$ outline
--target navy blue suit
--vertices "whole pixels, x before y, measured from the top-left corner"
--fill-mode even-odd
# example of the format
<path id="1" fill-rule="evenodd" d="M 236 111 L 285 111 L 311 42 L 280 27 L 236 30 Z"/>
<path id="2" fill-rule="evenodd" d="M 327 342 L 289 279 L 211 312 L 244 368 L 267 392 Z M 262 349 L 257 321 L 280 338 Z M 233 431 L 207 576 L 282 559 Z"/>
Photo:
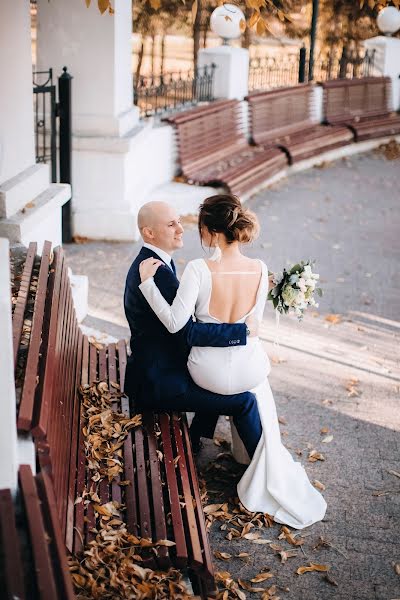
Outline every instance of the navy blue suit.
<path id="1" fill-rule="evenodd" d="M 131 333 L 130 345 L 131 351 L 127 367 L 125 389 L 136 410 L 148 409 L 153 410 L 191 411 L 197 413 L 191 428 L 192 437 L 212 437 L 218 415 L 224 414 L 233 416 L 239 432 L 250 454 L 253 454 L 261 433 L 261 427 L 255 397 L 249 392 L 229 396 L 216 394 L 199 388 L 190 378 L 187 368 L 187 359 L 191 346 L 231 347 L 233 343 L 246 344 L 246 326 L 242 324 L 221 324 L 197 323 L 190 319 L 183 329 L 174 334 L 170 334 L 154 313 L 139 289 L 140 279 L 139 266 L 142 261 L 151 257 L 160 258 L 150 249 L 143 247 L 132 264 L 127 275 L 124 298 L 124 306 Z M 158 268 L 154 278 L 156 284 L 166 301 L 172 305 L 179 285 L 172 262 L 172 269 L 165 264 Z"/>

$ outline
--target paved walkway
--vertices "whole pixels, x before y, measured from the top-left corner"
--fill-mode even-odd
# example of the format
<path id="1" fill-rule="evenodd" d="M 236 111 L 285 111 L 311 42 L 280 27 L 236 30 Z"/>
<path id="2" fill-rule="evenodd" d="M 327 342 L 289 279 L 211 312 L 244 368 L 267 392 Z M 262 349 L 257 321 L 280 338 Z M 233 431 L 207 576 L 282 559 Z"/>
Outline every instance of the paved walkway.
<path id="1" fill-rule="evenodd" d="M 226 541 L 226 529 L 220 530 L 221 522 L 214 522 L 211 531 L 212 549 L 236 555 L 242 552 L 249 553 L 250 557 L 215 561 L 218 570 L 230 572 L 234 578 L 248 581 L 267 566 L 275 577 L 254 586 L 267 588 L 277 583 L 276 596 L 293 600 L 383 600 L 400 599 L 400 577 L 394 566 L 400 562 L 400 437 L 399 294 L 400 222 L 399 199 L 400 162 L 387 160 L 378 153 L 343 160 L 296 175 L 259 194 L 248 202 L 260 217 L 263 235 L 249 250 L 249 254 L 262 257 L 272 271 L 302 258 L 315 257 L 325 293 L 318 310 L 307 316 L 301 325 L 289 318 L 282 318 L 279 333 L 279 346 L 274 346 L 275 323 L 271 308 L 267 307 L 261 334 L 274 367 L 270 379 L 282 424 L 283 441 L 304 465 L 311 479 L 320 481 L 326 488 L 323 492 L 328 504 L 326 519 L 305 532 L 305 542 L 295 557 L 282 564 L 277 553 L 269 544 L 260 545 L 246 539 Z M 68 260 L 74 272 L 88 275 L 90 282 L 90 316 L 86 324 L 116 336 L 127 334 L 122 304 L 125 274 L 140 244 L 96 243 L 66 246 Z M 208 478 L 210 502 L 220 502 L 234 491 L 234 480 L 223 457 L 217 458 L 222 449 L 209 441 L 199 463 Z M 187 261 L 202 254 L 193 220 L 188 218 L 184 249 L 176 259 L 181 271 Z M 309 561 L 330 566 L 329 572 L 337 586 L 327 580 L 324 573 L 294 574 L 299 566 L 307 565 Z M 280 526 L 260 530 L 261 537 L 281 545 L 282 549 L 294 549 L 287 541 L 278 540 Z M 227 420 L 220 418 L 217 436 L 229 438 Z M 313 448 L 324 455 L 324 461 L 308 462 L 308 454 Z M 218 486 L 218 472 L 227 477 L 222 490 Z M 245 592 L 248 598 L 260 598 L 260 593 Z M 315 549 L 321 536 L 326 540 Z"/>

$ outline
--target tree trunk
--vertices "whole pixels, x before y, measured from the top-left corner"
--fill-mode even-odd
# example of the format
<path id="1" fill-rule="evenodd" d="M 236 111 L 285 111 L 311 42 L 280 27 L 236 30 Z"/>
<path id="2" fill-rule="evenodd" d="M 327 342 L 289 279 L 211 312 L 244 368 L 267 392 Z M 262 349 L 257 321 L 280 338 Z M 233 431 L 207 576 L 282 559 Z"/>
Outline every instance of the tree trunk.
<path id="1" fill-rule="evenodd" d="M 193 57 L 194 69 L 198 68 L 197 67 L 198 54 L 200 46 L 201 28 L 201 13 L 202 11 L 201 0 L 198 0 L 198 7 L 196 17 L 193 26 Z"/>
<path id="2" fill-rule="evenodd" d="M 154 71 L 155 65 L 155 35 L 153 32 L 151 35 L 151 74 L 153 78 L 155 74 L 155 69 Z"/>
<path id="3" fill-rule="evenodd" d="M 164 69 L 165 51 L 165 38 L 166 38 L 165 34 L 163 34 L 161 40 L 161 59 L 160 72 L 162 76 L 164 73 Z"/>
<path id="4" fill-rule="evenodd" d="M 142 34 L 141 36 L 141 44 L 138 56 L 138 61 L 136 69 L 135 80 L 135 85 L 138 86 L 140 77 L 141 69 L 143 60 L 144 52 L 144 39 Z"/>
<path id="5" fill-rule="evenodd" d="M 244 48 L 248 49 L 250 45 L 251 41 L 251 33 L 250 28 L 246 26 L 245 32 L 244 33 L 241 38 L 241 44 L 242 48 Z M 247 6 L 245 10 L 245 15 L 246 21 L 247 23 L 252 11 L 248 7 Z"/>

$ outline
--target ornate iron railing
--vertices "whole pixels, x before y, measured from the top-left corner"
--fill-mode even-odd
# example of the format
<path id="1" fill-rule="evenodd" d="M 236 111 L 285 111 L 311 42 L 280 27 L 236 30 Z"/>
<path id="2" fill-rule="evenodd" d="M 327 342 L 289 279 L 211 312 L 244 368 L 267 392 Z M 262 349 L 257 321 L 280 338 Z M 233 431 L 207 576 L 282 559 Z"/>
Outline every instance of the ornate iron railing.
<path id="1" fill-rule="evenodd" d="M 250 62 L 249 75 L 249 91 L 265 90 L 295 85 L 300 82 L 308 82 L 308 74 L 307 51 L 303 47 L 299 53 L 272 57 L 253 58 Z M 367 51 L 362 54 L 349 54 L 343 51 L 341 55 L 331 53 L 326 58 L 318 59 L 314 62 L 313 77 L 314 81 L 324 81 L 330 79 L 373 76 L 375 72 L 374 63 L 375 50 Z"/>
<path id="2" fill-rule="evenodd" d="M 62 75 L 58 78 L 58 103 L 57 98 L 56 86 L 53 82 L 53 72 L 51 68 L 47 71 L 33 71 L 34 130 L 36 163 L 49 163 L 52 183 L 71 183 L 72 179 L 71 170 L 72 161 L 71 104 L 71 85 L 72 77 L 64 66 Z M 62 234 L 64 242 L 70 242 L 72 238 L 71 215 L 71 200 L 62 206 Z"/>
<path id="3" fill-rule="evenodd" d="M 325 81 L 330 79 L 347 78 L 353 78 L 373 76 L 375 71 L 374 64 L 375 50 L 366 50 L 363 54 L 348 53 L 344 50 L 340 56 L 331 52 L 327 57 L 315 61 L 314 66 L 314 81 Z"/>
<path id="4" fill-rule="evenodd" d="M 299 54 L 289 54 L 291 55 L 273 56 L 269 56 L 251 59 L 249 69 L 249 91 L 265 90 L 270 89 L 295 85 L 299 80 Z"/>
<path id="5" fill-rule="evenodd" d="M 53 83 L 53 73 L 51 68 L 47 71 L 37 71 L 33 72 L 34 123 L 36 163 L 49 163 L 51 170 L 51 178 L 52 182 L 57 182 L 57 159 L 56 136 L 56 87 Z"/>
<path id="6" fill-rule="evenodd" d="M 139 107 L 141 117 L 143 118 L 175 110 L 188 105 L 194 105 L 200 102 L 206 102 L 214 100 L 214 92 L 213 88 L 214 78 L 214 72 L 216 67 L 213 63 L 211 66 L 205 66 L 186 73 L 178 72 L 155 76 L 141 76 L 136 84 L 134 81 L 134 104 Z"/>

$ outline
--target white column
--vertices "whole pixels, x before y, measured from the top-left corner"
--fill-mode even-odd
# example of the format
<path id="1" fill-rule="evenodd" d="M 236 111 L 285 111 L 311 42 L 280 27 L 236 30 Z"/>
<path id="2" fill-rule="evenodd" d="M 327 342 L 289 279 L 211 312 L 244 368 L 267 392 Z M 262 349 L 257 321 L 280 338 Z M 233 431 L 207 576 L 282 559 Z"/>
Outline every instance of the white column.
<path id="1" fill-rule="evenodd" d="M 11 312 L 10 276 L 9 263 L 9 241 L 0 237 L 0 357 L 0 378 L 1 384 L 0 421 L 0 489 L 9 488 L 15 491 L 17 486 L 18 458 L 16 420 L 16 405 L 14 375 Z"/>
<path id="2" fill-rule="evenodd" d="M 374 74 L 389 76 L 392 81 L 392 110 L 400 110 L 400 39 L 387 36 L 377 36 L 363 42 L 364 46 L 370 51 L 375 50 L 374 59 Z"/>
<path id="3" fill-rule="evenodd" d="M 138 119 L 138 111 L 133 106 L 132 70 L 131 64 L 132 42 L 132 13 L 131 2 L 124 0 L 117 0 L 113 2 L 115 14 L 99 13 L 97 2 L 93 2 L 88 9 L 84 0 L 53 1 L 38 0 L 37 61 L 38 70 L 53 68 L 56 74 L 60 74 L 65 65 L 73 77 L 72 99 L 73 111 L 73 133 L 77 135 L 112 136 L 122 136 L 134 127 Z"/>
<path id="4" fill-rule="evenodd" d="M 92 2 L 88 9 L 84 0 L 52 1 L 38 0 L 38 14 L 37 59 L 38 67 L 46 69 L 52 67 L 57 74 L 65 65 L 73 77 L 72 84 L 73 161 L 72 176 L 73 197 L 72 204 L 74 234 L 82 237 L 102 239 L 130 240 L 137 237 L 136 216 L 142 194 L 137 185 L 139 166 L 134 158 L 138 149 L 135 135 L 139 129 L 139 111 L 133 104 L 132 69 L 131 65 L 132 49 L 132 8 L 130 0 L 117 0 L 113 2 L 114 14 L 100 13 L 96 2 Z"/>
<path id="5" fill-rule="evenodd" d="M 20 173 L 35 163 L 32 97 L 32 73 L 30 31 L 30 19 L 29 4 L 24 0 L 2 0 L 0 8 L 0 74 L 1 82 L 0 105 L 0 184 Z"/>
<path id="6" fill-rule="evenodd" d="M 40 241 L 45 238 L 51 239 L 56 243 L 60 243 L 60 233 L 56 239 L 51 235 L 61 228 L 55 225 L 60 219 L 60 207 L 70 196 L 69 187 L 49 186 L 49 166 L 35 163 L 34 130 L 30 10 L 29 2 L 25 0 L 0 0 L 0 79 L 1 83 L 0 104 L 0 235 L 14 242 Z"/>
<path id="7" fill-rule="evenodd" d="M 238 48 L 226 45 L 199 50 L 198 65 L 200 67 L 214 63 L 216 67 L 214 74 L 214 97 L 219 99 L 221 98 L 242 100 L 248 93 L 249 61 L 249 53 L 247 49 Z"/>

